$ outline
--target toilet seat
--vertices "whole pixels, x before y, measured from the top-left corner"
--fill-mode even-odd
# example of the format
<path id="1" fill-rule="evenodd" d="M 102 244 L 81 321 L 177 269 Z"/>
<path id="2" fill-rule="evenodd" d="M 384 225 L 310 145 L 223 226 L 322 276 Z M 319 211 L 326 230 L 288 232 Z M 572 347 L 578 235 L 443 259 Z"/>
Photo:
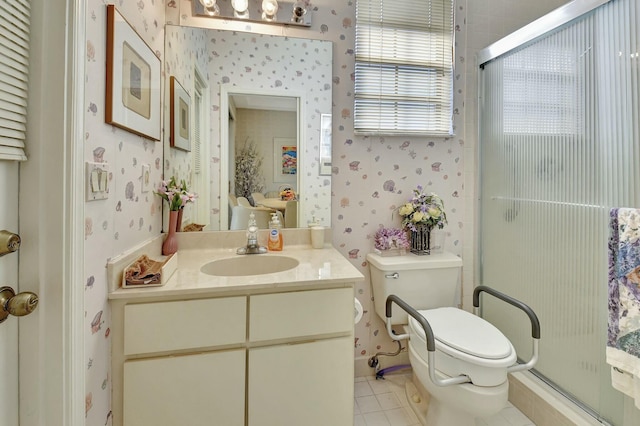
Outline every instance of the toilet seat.
<path id="1" fill-rule="evenodd" d="M 492 367 L 507 367 L 513 365 L 517 359 L 516 353 L 510 341 L 495 327 L 487 321 L 466 311 L 451 307 L 433 309 L 417 311 L 429 322 L 434 334 L 437 349 L 453 357 L 476 365 Z M 409 323 L 413 333 L 421 342 L 416 344 L 426 347 L 425 333 L 418 321 L 410 316 Z"/>

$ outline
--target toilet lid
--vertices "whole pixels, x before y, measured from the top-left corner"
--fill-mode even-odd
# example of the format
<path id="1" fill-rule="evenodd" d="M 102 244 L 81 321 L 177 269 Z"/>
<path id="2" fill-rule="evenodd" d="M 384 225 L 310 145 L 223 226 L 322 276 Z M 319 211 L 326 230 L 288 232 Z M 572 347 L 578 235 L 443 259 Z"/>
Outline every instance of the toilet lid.
<path id="1" fill-rule="evenodd" d="M 497 328 L 487 321 L 466 311 L 451 307 L 417 311 L 430 323 L 436 341 L 472 356 L 488 359 L 501 359 L 510 356 L 512 352 L 512 347 L 509 341 Z M 418 321 L 409 316 L 409 325 L 421 338 L 426 340 L 424 331 Z"/>

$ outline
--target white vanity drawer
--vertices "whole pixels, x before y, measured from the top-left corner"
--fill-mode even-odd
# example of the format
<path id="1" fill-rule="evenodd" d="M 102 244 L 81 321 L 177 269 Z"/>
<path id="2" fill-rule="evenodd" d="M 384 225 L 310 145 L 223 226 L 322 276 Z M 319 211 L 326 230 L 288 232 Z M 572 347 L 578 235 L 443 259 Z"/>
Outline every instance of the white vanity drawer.
<path id="1" fill-rule="evenodd" d="M 235 297 L 138 304 L 129 304 L 124 307 L 124 354 L 127 355 L 211 347 L 244 343 L 246 339 L 246 297 Z"/>
<path id="2" fill-rule="evenodd" d="M 353 288 L 333 289 L 259 295 L 250 297 L 250 326 L 249 330 L 250 340 L 254 342 L 278 339 L 312 336 L 333 333 L 339 333 L 352 332 L 354 324 L 354 299 Z"/>

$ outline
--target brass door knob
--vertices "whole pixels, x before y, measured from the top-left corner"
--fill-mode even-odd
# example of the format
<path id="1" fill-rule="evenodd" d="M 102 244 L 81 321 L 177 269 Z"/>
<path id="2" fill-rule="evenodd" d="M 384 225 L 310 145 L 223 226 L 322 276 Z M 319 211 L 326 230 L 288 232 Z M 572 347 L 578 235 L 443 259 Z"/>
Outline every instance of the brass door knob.
<path id="1" fill-rule="evenodd" d="M 13 233 L 6 230 L 0 230 L 0 256 L 17 251 L 20 247 L 21 241 L 19 235 Z"/>
<path id="2" fill-rule="evenodd" d="M 0 323 L 7 319 L 9 315 L 20 316 L 28 315 L 35 310 L 38 304 L 38 297 L 35 293 L 29 292 L 23 292 L 16 294 L 14 290 L 10 287 L 5 286 L 0 288 Z"/>

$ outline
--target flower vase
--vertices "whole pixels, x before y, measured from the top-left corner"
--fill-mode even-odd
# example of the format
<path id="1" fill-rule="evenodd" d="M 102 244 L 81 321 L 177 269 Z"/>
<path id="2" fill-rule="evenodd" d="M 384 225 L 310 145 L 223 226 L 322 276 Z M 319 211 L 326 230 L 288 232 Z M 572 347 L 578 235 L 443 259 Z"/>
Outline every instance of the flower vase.
<path id="1" fill-rule="evenodd" d="M 410 240 L 411 244 L 411 252 L 417 255 L 431 255 L 430 244 L 430 236 L 431 230 L 428 226 L 424 225 L 416 225 L 416 230 L 411 230 L 411 236 Z"/>
<path id="2" fill-rule="evenodd" d="M 178 213 L 177 215 L 176 232 L 181 232 L 182 228 L 182 222 L 184 207 L 182 207 L 176 212 Z"/>
<path id="3" fill-rule="evenodd" d="M 176 253 L 178 249 L 178 243 L 177 238 L 176 231 L 178 216 L 179 211 L 170 211 L 168 232 L 162 246 L 162 255 L 170 255 Z"/>

